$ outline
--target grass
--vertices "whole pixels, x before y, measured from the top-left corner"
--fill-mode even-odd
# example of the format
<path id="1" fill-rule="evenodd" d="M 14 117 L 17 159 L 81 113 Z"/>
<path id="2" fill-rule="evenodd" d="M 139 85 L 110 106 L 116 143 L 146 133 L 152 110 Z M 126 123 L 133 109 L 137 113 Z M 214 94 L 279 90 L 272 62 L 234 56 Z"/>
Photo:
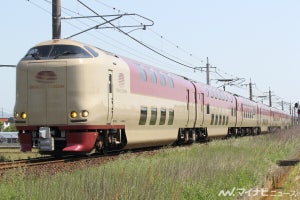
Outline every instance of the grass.
<path id="1" fill-rule="evenodd" d="M 129 200 L 140 199 L 230 199 L 240 198 L 240 194 L 246 196 L 248 194 L 240 189 L 249 190 L 256 187 L 263 188 L 265 183 L 266 178 L 269 174 L 271 169 L 275 168 L 277 160 L 291 157 L 299 150 L 300 142 L 300 133 L 294 130 L 290 130 L 279 133 L 235 139 L 213 141 L 207 144 L 195 145 L 188 147 L 166 148 L 162 150 L 157 154 L 153 156 L 148 156 L 136 157 L 130 154 L 123 154 L 115 161 L 94 167 L 85 166 L 85 169 L 75 171 L 68 173 L 59 173 L 55 175 L 50 175 L 46 174 L 42 177 L 37 177 L 33 175 L 28 175 L 21 169 L 17 169 L 11 174 L 4 175 L 0 184 L 0 199 L 115 199 Z M 222 191 L 232 191 L 232 195 L 225 196 L 219 193 Z"/>
<path id="2" fill-rule="evenodd" d="M 41 155 L 38 153 L 36 149 L 32 149 L 34 150 L 31 152 L 20 152 L 20 149 L 12 148 L 0 148 L 0 162 L 10 161 L 24 159 L 40 157 Z"/>

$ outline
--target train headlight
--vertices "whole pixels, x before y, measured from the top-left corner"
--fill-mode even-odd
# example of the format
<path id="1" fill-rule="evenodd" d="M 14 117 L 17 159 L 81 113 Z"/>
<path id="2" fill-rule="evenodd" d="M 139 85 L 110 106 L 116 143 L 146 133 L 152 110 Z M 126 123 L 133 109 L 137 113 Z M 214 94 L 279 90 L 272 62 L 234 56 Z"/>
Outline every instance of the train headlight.
<path id="1" fill-rule="evenodd" d="M 72 111 L 70 114 L 71 118 L 76 118 L 78 115 L 76 111 Z"/>
<path id="2" fill-rule="evenodd" d="M 19 116 L 19 113 L 17 112 L 14 113 L 14 117 L 16 120 Z"/>
<path id="3" fill-rule="evenodd" d="M 27 118 L 27 114 L 24 112 L 21 113 L 21 118 L 24 119 L 26 119 Z"/>
<path id="4" fill-rule="evenodd" d="M 81 112 L 81 116 L 84 117 L 88 117 L 89 113 L 87 110 L 82 110 Z"/>

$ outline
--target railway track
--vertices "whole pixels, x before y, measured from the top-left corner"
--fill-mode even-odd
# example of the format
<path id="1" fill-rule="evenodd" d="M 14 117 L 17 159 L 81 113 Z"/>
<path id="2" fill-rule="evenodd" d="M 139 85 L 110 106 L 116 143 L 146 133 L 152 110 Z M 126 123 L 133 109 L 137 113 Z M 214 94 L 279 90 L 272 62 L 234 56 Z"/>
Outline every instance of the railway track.
<path id="1" fill-rule="evenodd" d="M 0 177 L 5 175 L 16 169 L 20 169 L 27 174 L 33 174 L 40 177 L 46 174 L 51 174 L 53 175 L 59 173 L 67 173 L 76 170 L 84 168 L 87 166 L 97 166 L 113 160 L 118 159 L 120 155 L 128 154 L 128 158 L 130 157 L 145 156 L 151 156 L 157 153 L 160 148 L 159 147 L 155 147 L 151 149 L 150 148 L 142 149 L 137 149 L 133 151 L 115 152 L 109 152 L 105 155 L 101 155 L 97 154 L 89 156 L 70 156 L 59 159 L 52 157 L 44 157 L 28 159 L 12 161 L 13 162 L 6 162 L 0 163 Z"/>
<path id="2" fill-rule="evenodd" d="M 38 175 L 43 173 L 48 172 L 52 174 L 55 174 L 59 172 L 72 171 L 78 169 L 83 166 L 88 166 L 85 164 L 92 165 L 97 165 L 119 158 L 116 155 L 122 154 L 127 152 L 110 152 L 106 155 L 100 155 L 96 154 L 91 156 L 70 156 L 59 159 L 50 156 L 48 157 L 43 157 L 19 160 L 8 162 L 0 162 L 0 176 L 7 172 L 8 170 L 18 168 L 22 168 L 33 173 Z M 146 155 L 151 155 L 155 154 L 161 147 L 155 147 L 153 148 L 147 148 L 131 150 L 129 154 L 133 156 Z M 201 143 L 206 143 L 210 140 L 206 141 Z M 185 146 L 190 146 L 188 145 L 182 145 Z"/>
<path id="3" fill-rule="evenodd" d="M 55 158 L 51 157 L 39 157 L 41 158 L 27 159 L 12 161 L 4 162 L 0 163 L 0 172 L 2 169 L 2 171 L 4 170 L 16 168 L 28 166 L 36 166 L 44 164 L 49 164 L 58 162 L 62 162 L 63 160 L 64 159 L 59 160 L 55 160 Z"/>
<path id="4" fill-rule="evenodd" d="M 74 156 L 64 157 L 59 159 L 52 157 L 46 157 L 31 159 L 27 159 L 8 162 L 4 162 L 0 163 L 0 177 L 14 169 L 22 169 L 28 173 L 32 173 L 38 176 L 42 175 L 46 173 L 55 174 L 61 172 L 66 172 L 73 171 L 80 168 L 88 166 L 94 166 L 108 162 L 114 160 L 118 158 L 119 153 L 111 153 L 107 155 L 103 155 L 81 156 Z M 130 153 L 132 156 L 136 156 L 148 154 L 153 154 L 156 152 L 150 151 L 146 151 L 147 153 L 143 151 L 138 151 Z"/>

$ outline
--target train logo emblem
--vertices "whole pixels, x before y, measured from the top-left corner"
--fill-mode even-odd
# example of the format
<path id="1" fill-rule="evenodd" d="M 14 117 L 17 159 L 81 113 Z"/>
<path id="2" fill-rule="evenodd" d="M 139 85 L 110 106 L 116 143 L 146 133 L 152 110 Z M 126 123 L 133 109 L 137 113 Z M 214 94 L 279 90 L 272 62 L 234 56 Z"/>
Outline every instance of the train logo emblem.
<path id="1" fill-rule="evenodd" d="M 37 73 L 35 77 L 37 82 L 42 83 L 52 83 L 56 81 L 57 77 L 56 73 L 52 71 L 41 71 Z"/>

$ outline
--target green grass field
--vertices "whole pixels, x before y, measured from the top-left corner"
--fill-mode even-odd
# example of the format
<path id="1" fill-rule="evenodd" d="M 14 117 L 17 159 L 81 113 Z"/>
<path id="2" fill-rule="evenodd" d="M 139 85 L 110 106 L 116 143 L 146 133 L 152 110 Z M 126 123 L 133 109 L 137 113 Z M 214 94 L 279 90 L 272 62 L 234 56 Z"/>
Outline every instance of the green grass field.
<path id="1" fill-rule="evenodd" d="M 276 166 L 276 160 L 291 158 L 297 154 L 300 146 L 300 132 L 295 129 L 281 132 L 253 137 L 246 137 L 237 139 L 219 140 L 213 141 L 206 144 L 197 144 L 187 147 L 165 148 L 153 156 L 133 156 L 129 153 L 120 155 L 117 160 L 94 167 L 87 166 L 83 169 L 67 173 L 59 173 L 55 175 L 49 175 L 45 173 L 43 177 L 37 177 L 33 175 L 27 175 L 20 169 L 16 169 L 13 173 L 4 175 L 0 184 L 0 199 L 76 199 L 120 199 L 124 200 L 157 199 L 213 199 L 235 199 L 255 195 L 254 188 L 265 188 L 266 178 Z"/>
<path id="2" fill-rule="evenodd" d="M 24 159 L 40 157 L 41 155 L 39 153 L 38 154 L 36 149 L 32 149 L 34 150 L 32 152 L 28 152 L 24 153 L 25 152 L 20 152 L 20 149 L 16 148 L 10 148 L 12 149 L 4 148 L 0 148 L 0 162 L 9 161 Z"/>

